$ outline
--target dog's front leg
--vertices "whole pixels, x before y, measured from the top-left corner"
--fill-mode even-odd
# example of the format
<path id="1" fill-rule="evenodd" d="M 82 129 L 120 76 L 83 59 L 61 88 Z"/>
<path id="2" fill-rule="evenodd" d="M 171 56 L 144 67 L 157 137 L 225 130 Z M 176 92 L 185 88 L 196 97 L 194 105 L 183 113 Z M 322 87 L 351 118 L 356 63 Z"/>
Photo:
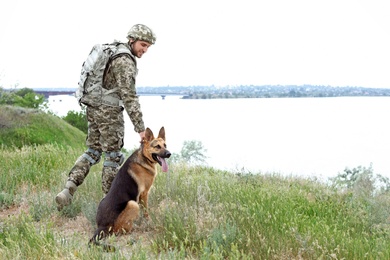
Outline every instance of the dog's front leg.
<path id="1" fill-rule="evenodd" d="M 143 210 L 143 215 L 146 219 L 147 218 L 149 217 L 147 209 L 148 207 L 148 191 L 145 191 L 140 194 L 140 200 L 139 204 L 140 204 Z"/>

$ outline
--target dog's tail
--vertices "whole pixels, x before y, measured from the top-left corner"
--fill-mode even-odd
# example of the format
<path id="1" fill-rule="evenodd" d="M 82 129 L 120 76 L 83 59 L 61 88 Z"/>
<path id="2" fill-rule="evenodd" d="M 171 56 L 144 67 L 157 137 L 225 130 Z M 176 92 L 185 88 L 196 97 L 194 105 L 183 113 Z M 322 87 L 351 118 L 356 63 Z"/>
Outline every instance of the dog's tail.
<path id="1" fill-rule="evenodd" d="M 108 232 L 107 232 L 106 228 L 98 228 L 95 232 L 91 239 L 89 241 L 89 246 L 94 245 L 98 246 L 102 246 L 105 251 L 109 252 L 113 252 L 116 250 L 114 246 L 109 245 L 100 243 L 100 240 L 108 236 Z"/>

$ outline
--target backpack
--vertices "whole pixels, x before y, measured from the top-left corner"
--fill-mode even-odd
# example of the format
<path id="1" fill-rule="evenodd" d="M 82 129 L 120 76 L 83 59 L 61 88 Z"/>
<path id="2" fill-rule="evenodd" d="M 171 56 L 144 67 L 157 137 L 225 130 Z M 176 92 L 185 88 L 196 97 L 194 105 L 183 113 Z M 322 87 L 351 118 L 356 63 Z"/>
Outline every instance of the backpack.
<path id="1" fill-rule="evenodd" d="M 82 66 L 80 77 L 78 84 L 78 89 L 76 92 L 76 97 L 80 105 L 84 104 L 88 106 L 96 107 L 102 104 L 113 106 L 120 106 L 120 100 L 113 96 L 108 95 L 115 92 L 116 92 L 118 88 L 108 90 L 103 87 L 104 78 L 108 63 L 121 55 L 127 55 L 135 61 L 134 57 L 131 53 L 129 49 L 122 45 L 124 44 L 119 42 L 115 42 L 110 44 L 98 44 L 94 45 L 90 53 Z"/>

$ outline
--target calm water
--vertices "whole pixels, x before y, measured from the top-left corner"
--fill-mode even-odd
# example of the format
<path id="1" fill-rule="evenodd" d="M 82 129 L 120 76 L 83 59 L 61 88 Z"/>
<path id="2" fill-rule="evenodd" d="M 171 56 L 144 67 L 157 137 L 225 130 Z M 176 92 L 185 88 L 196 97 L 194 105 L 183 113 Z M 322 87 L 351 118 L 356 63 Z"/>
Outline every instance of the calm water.
<path id="1" fill-rule="evenodd" d="M 171 152 L 179 153 L 184 141 L 199 140 L 207 150 L 207 165 L 222 169 L 233 170 L 244 170 L 248 172 L 277 172 L 288 175 L 313 176 L 320 178 L 332 177 L 343 171 L 346 167 L 352 168 L 360 165 L 368 168 L 372 162 L 374 172 L 390 177 L 390 125 L 386 119 L 390 110 L 390 97 L 362 97 L 275 99 L 231 99 L 209 100 L 184 100 L 174 96 L 169 96 L 164 100 L 156 96 L 141 96 L 140 100 L 146 126 L 157 134 L 161 126 L 165 126 L 168 146 Z M 59 115 L 66 115 L 67 111 L 79 109 L 75 98 L 70 96 L 53 96 L 48 99 L 51 109 Z M 139 139 L 129 119 L 126 117 L 126 127 L 125 147 L 131 149 L 138 145 Z"/>

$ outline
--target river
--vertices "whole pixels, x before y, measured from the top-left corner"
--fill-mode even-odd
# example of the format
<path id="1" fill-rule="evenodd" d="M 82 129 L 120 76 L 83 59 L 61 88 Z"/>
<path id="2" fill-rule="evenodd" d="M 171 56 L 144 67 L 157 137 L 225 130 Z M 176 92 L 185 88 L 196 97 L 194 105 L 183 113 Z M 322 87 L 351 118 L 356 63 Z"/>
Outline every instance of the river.
<path id="1" fill-rule="evenodd" d="M 189 100 L 174 96 L 167 96 L 164 100 L 159 96 L 141 96 L 140 101 L 144 117 L 145 125 L 157 134 L 161 126 L 165 127 L 168 147 L 171 152 L 179 153 L 184 141 L 199 140 L 206 149 L 207 165 L 220 169 L 242 172 L 265 173 L 274 172 L 286 175 L 313 176 L 321 179 L 335 176 L 346 168 L 353 168 L 359 166 L 369 167 L 371 163 L 375 173 L 390 177 L 390 125 L 387 120 L 390 109 L 390 97 L 348 97 L 326 98 L 281 98 L 259 99 L 221 99 Z M 63 116 L 70 110 L 80 109 L 74 96 L 49 96 L 49 107 L 56 115 Z M 125 148 L 131 149 L 139 145 L 139 139 L 126 113 L 125 120 L 126 134 L 125 139 Z"/>

